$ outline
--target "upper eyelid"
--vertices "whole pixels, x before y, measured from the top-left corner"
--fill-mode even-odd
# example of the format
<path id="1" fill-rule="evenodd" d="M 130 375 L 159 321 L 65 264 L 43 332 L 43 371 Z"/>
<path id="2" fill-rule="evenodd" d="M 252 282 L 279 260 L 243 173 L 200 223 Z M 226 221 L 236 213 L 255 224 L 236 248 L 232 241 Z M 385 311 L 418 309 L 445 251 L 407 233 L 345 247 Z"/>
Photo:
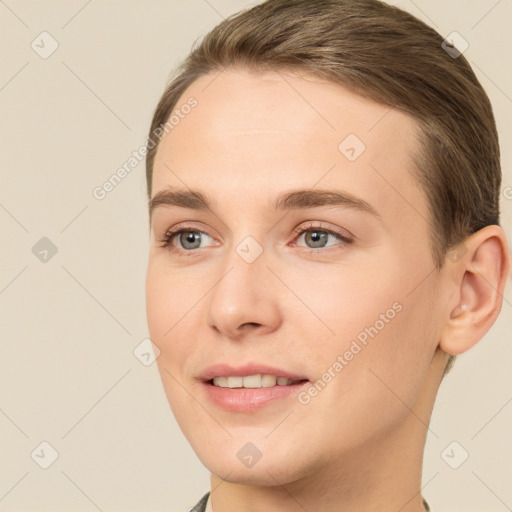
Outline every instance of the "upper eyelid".
<path id="1" fill-rule="evenodd" d="M 304 231 L 308 231 L 316 229 L 319 231 L 325 231 L 334 234 L 343 235 L 344 231 L 350 238 L 356 238 L 349 231 L 343 228 L 331 228 L 327 226 L 320 225 L 322 221 L 314 222 L 316 221 L 305 221 L 307 225 L 302 225 L 302 223 L 292 229 L 292 233 L 296 233 L 300 234 Z M 164 231 L 164 236 L 171 232 L 174 236 L 182 231 L 199 232 L 213 238 L 207 231 L 192 225 L 182 225 L 180 223 Z"/>
<path id="2" fill-rule="evenodd" d="M 293 229 L 293 233 L 297 232 L 300 234 L 304 231 L 310 231 L 316 229 L 319 231 L 325 231 L 335 235 L 342 236 L 346 238 L 356 239 L 356 237 L 349 231 L 345 228 L 339 227 L 334 228 L 327 226 L 322 225 L 323 221 L 305 221 L 307 225 L 300 224 L 295 228 Z"/>

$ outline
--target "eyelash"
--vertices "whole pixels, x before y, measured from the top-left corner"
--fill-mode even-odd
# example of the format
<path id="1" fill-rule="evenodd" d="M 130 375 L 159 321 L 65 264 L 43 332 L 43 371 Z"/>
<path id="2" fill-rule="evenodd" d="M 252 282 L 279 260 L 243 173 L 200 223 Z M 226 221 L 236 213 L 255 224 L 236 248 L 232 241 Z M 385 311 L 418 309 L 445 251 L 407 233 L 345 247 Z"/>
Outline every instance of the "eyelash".
<path id="1" fill-rule="evenodd" d="M 161 247 L 166 248 L 171 252 L 176 253 L 182 256 L 194 256 L 197 250 L 184 250 L 171 245 L 172 239 L 183 232 L 194 232 L 203 234 L 207 234 L 193 226 L 181 225 L 167 231 L 163 237 L 159 241 Z M 296 239 L 301 235 L 306 232 L 314 231 L 331 234 L 347 245 L 353 243 L 354 240 L 338 231 L 320 226 L 314 223 L 307 223 L 306 225 L 302 225 L 292 231 Z M 310 253 L 317 253 L 320 251 L 325 251 L 325 248 L 310 248 L 304 247 L 305 250 Z"/>

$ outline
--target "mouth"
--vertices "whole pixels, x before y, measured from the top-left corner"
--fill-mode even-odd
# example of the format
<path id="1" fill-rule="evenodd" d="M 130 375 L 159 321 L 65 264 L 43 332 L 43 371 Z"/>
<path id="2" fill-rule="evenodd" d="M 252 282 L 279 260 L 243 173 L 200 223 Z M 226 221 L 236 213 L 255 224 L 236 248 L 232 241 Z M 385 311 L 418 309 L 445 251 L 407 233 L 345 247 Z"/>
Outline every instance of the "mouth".
<path id="1" fill-rule="evenodd" d="M 198 378 L 202 383 L 202 387 L 208 401 L 214 405 L 228 411 L 237 412 L 254 412 L 271 403 L 286 405 L 285 400 L 292 400 L 310 381 L 305 376 L 265 365 L 248 364 L 240 367 L 234 367 L 227 365 L 216 365 L 209 368 Z"/>

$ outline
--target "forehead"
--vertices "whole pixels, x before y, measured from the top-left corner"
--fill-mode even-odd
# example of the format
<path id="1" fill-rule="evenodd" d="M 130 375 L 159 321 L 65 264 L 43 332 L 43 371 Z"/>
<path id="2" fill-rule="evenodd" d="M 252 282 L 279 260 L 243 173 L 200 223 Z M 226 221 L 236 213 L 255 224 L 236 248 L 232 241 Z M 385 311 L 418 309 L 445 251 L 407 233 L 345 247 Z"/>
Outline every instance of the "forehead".
<path id="1" fill-rule="evenodd" d="M 424 194 L 410 172 L 413 166 L 411 158 L 417 147 L 417 123 L 406 114 L 368 100 L 336 84 L 314 77 L 299 76 L 283 72 L 254 73 L 238 69 L 212 73 L 201 77 L 189 87 L 177 102 L 176 110 L 193 96 L 197 103 L 161 140 L 155 159 L 153 181 L 153 194 L 168 187 L 203 189 L 246 205 L 252 199 L 257 202 L 262 192 L 276 195 L 279 190 L 298 187 L 311 188 L 315 186 L 342 188 L 397 213 L 403 212 L 407 202 L 421 206 Z M 244 190 L 244 196 L 240 198 L 240 190 Z"/>

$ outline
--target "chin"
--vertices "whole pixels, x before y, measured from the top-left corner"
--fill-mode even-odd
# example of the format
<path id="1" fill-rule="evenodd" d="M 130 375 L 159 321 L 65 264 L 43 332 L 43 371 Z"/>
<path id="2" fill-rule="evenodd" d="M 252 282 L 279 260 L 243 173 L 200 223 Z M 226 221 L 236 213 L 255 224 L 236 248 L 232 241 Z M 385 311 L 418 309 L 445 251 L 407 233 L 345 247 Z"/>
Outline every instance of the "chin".
<path id="1" fill-rule="evenodd" d="M 203 464 L 209 471 L 225 481 L 236 484 L 256 486 L 276 486 L 286 484 L 301 478 L 297 473 L 297 468 L 292 469 L 290 460 L 277 460 L 274 457 L 270 460 L 263 461 L 263 457 L 253 467 L 246 467 L 236 459 L 223 460 L 217 457 L 203 457 L 199 458 Z"/>
<path id="2" fill-rule="evenodd" d="M 252 436 L 249 433 L 245 435 L 238 434 L 231 438 L 227 435 L 222 439 L 218 436 L 206 443 L 202 433 L 196 432 L 197 437 L 193 436 L 188 437 L 194 451 L 201 462 L 209 471 L 223 480 L 237 484 L 261 486 L 274 486 L 286 484 L 300 479 L 306 475 L 302 468 L 308 467 L 308 457 L 304 452 L 300 453 L 296 450 L 297 442 L 290 438 L 277 436 L 273 439 L 266 439 L 261 434 Z"/>

